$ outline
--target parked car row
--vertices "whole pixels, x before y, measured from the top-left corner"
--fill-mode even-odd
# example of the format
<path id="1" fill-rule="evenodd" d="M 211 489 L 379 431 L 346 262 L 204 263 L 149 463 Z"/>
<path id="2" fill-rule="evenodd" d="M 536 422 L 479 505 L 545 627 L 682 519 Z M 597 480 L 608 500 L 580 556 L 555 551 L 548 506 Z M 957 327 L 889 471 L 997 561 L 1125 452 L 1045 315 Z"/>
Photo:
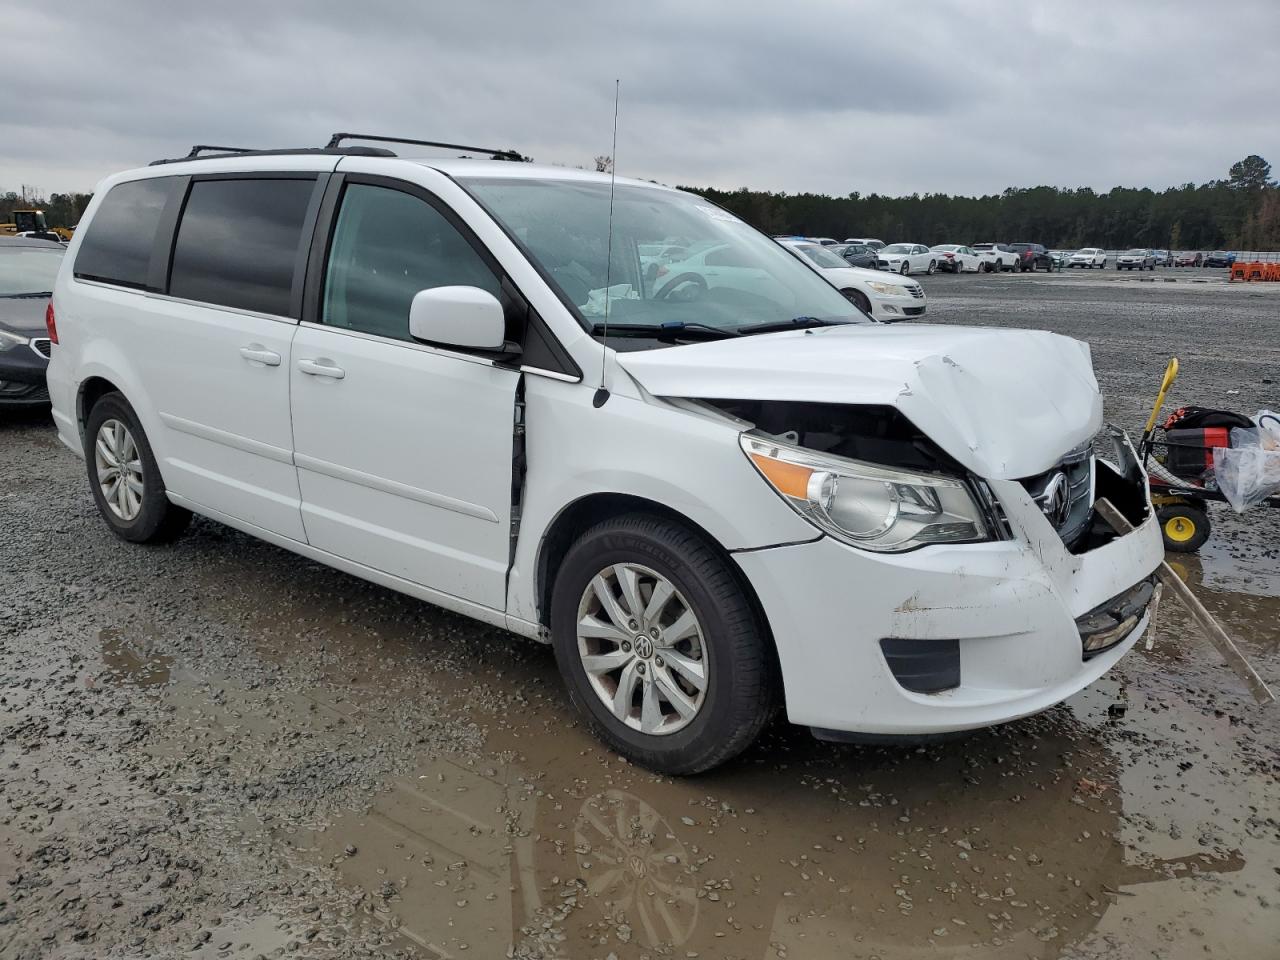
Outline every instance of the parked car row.
<path id="1" fill-rule="evenodd" d="M 900 274 L 947 272 L 957 273 L 1011 271 L 1028 272 L 1040 269 L 1061 271 L 1068 268 L 1105 269 L 1110 258 L 1114 260 L 1117 269 L 1153 269 L 1157 266 L 1174 267 L 1230 267 L 1236 259 L 1236 253 L 1220 251 L 1208 252 L 1134 248 L 1111 257 L 1103 247 L 1085 247 L 1074 250 L 1047 249 L 1041 244 L 1029 242 L 924 245 L 904 242 L 889 244 L 875 238 L 848 238 L 842 242 L 825 237 L 780 236 L 776 240 L 812 243 L 823 247 L 844 258 L 851 266 L 892 272 Z"/>

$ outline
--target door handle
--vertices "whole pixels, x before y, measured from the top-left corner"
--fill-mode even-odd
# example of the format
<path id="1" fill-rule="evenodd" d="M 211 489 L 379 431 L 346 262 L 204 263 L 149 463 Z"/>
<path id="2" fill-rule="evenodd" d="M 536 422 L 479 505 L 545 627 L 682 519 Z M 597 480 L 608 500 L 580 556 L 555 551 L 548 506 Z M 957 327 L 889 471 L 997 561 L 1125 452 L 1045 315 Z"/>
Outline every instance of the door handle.
<path id="1" fill-rule="evenodd" d="M 281 356 L 277 353 L 267 349 L 257 343 L 252 343 L 239 349 L 240 354 L 245 360 L 262 363 L 267 366 L 279 366 L 281 362 Z"/>
<path id="2" fill-rule="evenodd" d="M 346 371 L 326 358 L 315 359 L 305 358 L 299 360 L 297 366 L 301 372 L 308 375 L 326 377 L 334 379 L 343 379 Z"/>

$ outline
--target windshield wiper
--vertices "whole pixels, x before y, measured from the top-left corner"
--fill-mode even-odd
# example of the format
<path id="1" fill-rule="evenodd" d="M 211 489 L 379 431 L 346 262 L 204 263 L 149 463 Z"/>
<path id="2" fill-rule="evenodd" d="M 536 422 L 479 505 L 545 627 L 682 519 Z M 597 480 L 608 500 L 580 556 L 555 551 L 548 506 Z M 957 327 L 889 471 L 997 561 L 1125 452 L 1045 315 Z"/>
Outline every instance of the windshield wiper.
<path id="1" fill-rule="evenodd" d="M 52 291 L 46 291 L 44 292 L 35 292 L 0 295 L 0 299 L 15 299 L 38 298 L 52 298 Z"/>
<path id="2" fill-rule="evenodd" d="M 743 335 L 736 329 L 718 327 L 698 322 L 669 321 L 657 325 L 634 323 L 594 323 L 591 329 L 592 335 L 599 335 L 607 332 L 611 334 L 649 336 L 659 340 L 676 339 L 716 339 L 733 337 Z"/>
<path id="3" fill-rule="evenodd" d="M 847 321 L 824 320 L 816 317 L 808 316 L 800 316 L 784 321 L 774 321 L 744 326 L 737 328 L 738 335 L 748 335 L 754 333 L 762 333 L 827 326 L 847 325 Z"/>

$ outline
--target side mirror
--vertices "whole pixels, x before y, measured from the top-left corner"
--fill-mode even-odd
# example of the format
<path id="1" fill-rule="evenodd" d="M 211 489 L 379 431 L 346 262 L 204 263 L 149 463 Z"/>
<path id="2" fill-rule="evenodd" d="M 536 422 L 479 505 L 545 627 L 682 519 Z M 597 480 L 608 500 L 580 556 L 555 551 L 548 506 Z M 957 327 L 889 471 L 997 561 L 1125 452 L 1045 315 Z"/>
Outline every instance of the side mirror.
<path id="1" fill-rule="evenodd" d="M 415 294 L 409 309 L 409 332 L 414 339 L 441 346 L 499 352 L 504 350 L 505 320 L 503 308 L 497 298 L 487 291 L 472 286 L 446 286 L 422 290 Z"/>

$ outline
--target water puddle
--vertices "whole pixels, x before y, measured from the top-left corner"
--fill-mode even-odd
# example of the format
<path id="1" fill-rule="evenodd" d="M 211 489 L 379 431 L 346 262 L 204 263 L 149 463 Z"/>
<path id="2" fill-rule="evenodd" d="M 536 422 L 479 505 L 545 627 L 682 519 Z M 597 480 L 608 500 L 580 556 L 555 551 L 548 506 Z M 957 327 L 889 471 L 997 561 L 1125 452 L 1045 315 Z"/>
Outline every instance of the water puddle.
<path id="1" fill-rule="evenodd" d="M 1132 956 L 1263 956 L 1275 946 L 1274 866 L 1280 859 L 1274 823 L 1276 784 L 1267 760 L 1228 712 L 1207 710 L 1203 701 L 1235 682 L 1177 612 L 1163 613 L 1158 647 L 1060 707 L 1035 718 L 932 746 L 870 748 L 818 743 L 801 730 L 777 724 L 737 762 L 700 778 L 672 780 L 621 762 L 586 731 L 566 701 L 550 652 L 377 590 L 349 605 L 319 584 L 249 612 L 257 656 L 309 679 L 304 689 L 170 688 L 181 733 L 170 746 L 204 756 L 229 743 L 228 775 L 291 788 L 290 804 L 255 826 L 274 854 L 325 877 L 342 893 L 319 907 L 392 951 L 412 947 L 429 957 L 698 958 L 758 960 L 934 957 L 1031 958 Z M 1203 558 L 1179 558 L 1182 572 L 1210 606 L 1270 664 L 1280 610 L 1262 565 L 1234 561 L 1228 551 L 1207 549 Z M 405 733 L 407 712 L 482 727 L 473 748 L 427 749 Z M 326 755 L 367 753 L 365 793 L 324 777 Z M 195 798 L 186 809 L 194 817 L 232 816 Z"/>
<path id="2" fill-rule="evenodd" d="M 123 631 L 113 628 L 102 628 L 98 634 L 104 671 L 103 679 L 110 683 L 145 687 L 162 685 L 169 682 L 173 658 L 167 655 L 150 651 L 156 639 L 137 635 L 126 636 Z"/>

